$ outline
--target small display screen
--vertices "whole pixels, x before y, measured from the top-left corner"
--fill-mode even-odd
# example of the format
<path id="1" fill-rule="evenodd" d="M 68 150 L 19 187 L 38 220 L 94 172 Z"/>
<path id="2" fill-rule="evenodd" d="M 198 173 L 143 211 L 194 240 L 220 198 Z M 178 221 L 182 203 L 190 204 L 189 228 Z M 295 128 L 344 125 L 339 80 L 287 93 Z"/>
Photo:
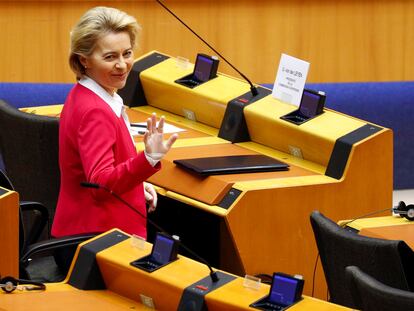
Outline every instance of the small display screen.
<path id="1" fill-rule="evenodd" d="M 292 277 L 285 276 L 277 274 L 274 274 L 273 277 L 272 284 L 269 296 L 269 302 L 279 305 L 283 306 L 287 306 L 293 304 L 295 300 L 296 295 L 300 281 Z"/>
<path id="2" fill-rule="evenodd" d="M 304 90 L 301 101 L 299 110 L 301 114 L 307 117 L 312 117 L 316 115 L 320 99 L 320 95 L 309 92 L 305 90 Z"/>
<path id="3" fill-rule="evenodd" d="M 210 58 L 200 55 L 198 55 L 195 66 L 193 75 L 195 79 L 201 82 L 205 82 L 209 80 L 211 76 L 211 73 L 213 65 L 213 60 Z"/>
<path id="4" fill-rule="evenodd" d="M 157 234 L 153 247 L 151 255 L 152 259 L 153 260 L 160 264 L 165 264 L 169 262 L 171 258 L 172 250 L 173 252 L 174 241 L 172 238 L 166 237 L 167 236 Z"/>

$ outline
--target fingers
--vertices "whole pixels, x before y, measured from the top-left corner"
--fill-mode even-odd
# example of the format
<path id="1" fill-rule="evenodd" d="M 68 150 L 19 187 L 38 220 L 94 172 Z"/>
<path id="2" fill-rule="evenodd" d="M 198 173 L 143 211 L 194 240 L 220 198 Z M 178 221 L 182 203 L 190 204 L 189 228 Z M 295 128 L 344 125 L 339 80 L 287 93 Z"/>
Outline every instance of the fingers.
<path id="1" fill-rule="evenodd" d="M 175 133 L 174 134 L 170 136 L 168 140 L 166 141 L 165 145 L 168 151 L 170 149 L 177 139 L 179 134 Z"/>
<path id="2" fill-rule="evenodd" d="M 163 130 L 165 119 L 164 115 L 163 117 L 162 115 L 158 124 L 158 133 L 163 133 Z"/>
<path id="3" fill-rule="evenodd" d="M 144 190 L 145 200 L 150 203 L 151 202 L 153 201 L 153 197 L 149 192 L 145 191 Z"/>
<path id="4" fill-rule="evenodd" d="M 144 135 L 143 136 L 143 141 L 145 145 L 147 145 L 148 139 L 148 131 L 145 131 Z"/>
<path id="5" fill-rule="evenodd" d="M 164 133 L 165 117 L 161 116 L 157 126 L 156 118 L 156 114 L 154 112 L 147 120 L 147 130 L 144 135 L 143 139 L 145 146 L 145 151 L 148 153 L 160 153 L 164 155 L 172 146 L 178 138 L 178 134 L 176 133 L 171 135 L 168 140 L 164 141 Z"/>
<path id="6" fill-rule="evenodd" d="M 157 114 L 153 113 L 150 118 L 147 119 L 147 129 L 150 135 L 151 134 L 156 133 L 156 115 Z"/>
<path id="7" fill-rule="evenodd" d="M 147 127 L 149 134 L 161 133 L 162 135 L 164 126 L 165 121 L 165 117 L 163 116 L 162 115 L 157 125 L 156 113 L 153 113 L 150 118 L 147 119 Z"/>
<path id="8" fill-rule="evenodd" d="M 152 199 L 149 210 L 151 212 L 155 210 L 157 206 L 157 201 L 158 199 L 157 194 L 154 188 L 153 187 L 154 192 L 152 196 Z"/>
<path id="9" fill-rule="evenodd" d="M 156 209 L 157 203 L 157 194 L 152 184 L 145 182 L 144 183 L 144 190 L 145 198 L 148 204 L 149 208 L 148 207 L 148 212 L 152 212 Z"/>

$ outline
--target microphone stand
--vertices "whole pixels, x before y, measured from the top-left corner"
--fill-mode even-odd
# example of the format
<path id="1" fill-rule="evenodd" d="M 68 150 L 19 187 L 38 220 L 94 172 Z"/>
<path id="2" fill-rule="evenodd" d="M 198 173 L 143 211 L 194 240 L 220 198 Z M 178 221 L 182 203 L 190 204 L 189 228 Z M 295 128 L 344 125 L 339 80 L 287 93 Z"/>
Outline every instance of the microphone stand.
<path id="1" fill-rule="evenodd" d="M 89 188 L 102 189 L 109 193 L 125 205 L 130 209 L 139 215 L 144 219 L 148 221 L 151 225 L 161 232 L 169 233 L 153 221 L 136 209 L 115 192 L 105 186 L 96 183 L 82 182 L 79 184 L 83 187 Z M 182 247 L 191 254 L 208 267 L 210 271 L 210 277 L 214 283 L 220 280 L 216 272 L 212 268 L 208 262 L 186 246 L 181 242 L 180 245 Z"/>
<path id="2" fill-rule="evenodd" d="M 249 83 L 251 92 L 253 96 L 253 97 L 258 95 L 258 91 L 257 89 L 248 78 L 233 65 L 222 55 L 206 41 L 199 35 L 173 12 L 161 1 L 159 0 L 154 0 L 158 3 L 174 17 L 183 25 L 212 50 L 218 55 L 233 69 Z"/>

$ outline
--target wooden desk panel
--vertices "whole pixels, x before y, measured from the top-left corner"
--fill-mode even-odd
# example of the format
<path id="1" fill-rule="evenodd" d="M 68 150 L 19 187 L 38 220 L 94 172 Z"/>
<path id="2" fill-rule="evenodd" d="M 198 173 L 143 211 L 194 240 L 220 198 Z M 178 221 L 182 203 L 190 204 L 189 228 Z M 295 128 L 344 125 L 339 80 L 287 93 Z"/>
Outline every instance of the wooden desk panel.
<path id="1" fill-rule="evenodd" d="M 177 260 L 151 273 L 133 267 L 129 264 L 131 261 L 146 255 L 150 252 L 152 245 L 146 242 L 142 249 L 132 245 L 132 239 L 127 239 L 98 253 L 96 257 L 103 279 L 107 287 L 107 290 L 82 290 L 74 288 L 67 283 L 73 268 L 73 263 L 66 280 L 62 283 L 46 284 L 46 291 L 40 292 L 16 291 L 9 295 L 0 290 L 0 311 L 19 311 L 31 309 L 39 311 L 60 310 L 94 311 L 103 310 L 113 311 L 124 310 L 150 310 L 140 302 L 140 294 L 152 299 L 156 310 L 177 310 L 180 299 L 184 289 L 194 283 L 208 275 L 209 271 L 205 265 L 182 256 Z M 244 287 L 242 278 L 236 276 L 234 280 L 216 289 L 205 296 L 206 305 L 210 311 L 221 310 L 231 311 L 248 310 L 258 310 L 248 307 L 251 303 L 267 295 L 269 291 L 269 285 L 263 284 L 256 290 Z M 313 298 L 305 296 L 300 302 L 291 307 L 292 310 L 312 311 L 316 310 L 329 311 L 345 311 L 350 309 Z M 79 253 L 79 247 L 74 259 Z"/>
<path id="2" fill-rule="evenodd" d="M 159 186 L 160 203 L 156 212 L 165 223 L 158 223 L 183 237 L 182 238 L 205 251 L 206 246 L 200 246 L 198 235 L 205 235 L 210 244 L 220 244 L 213 250 L 219 252 L 219 268 L 239 274 L 271 273 L 277 271 L 303 274 L 306 280 L 312 280 L 314 260 L 317 250 L 309 220 L 310 212 L 317 209 L 333 220 L 345 219 L 370 212 L 373 205 L 380 209 L 392 205 L 392 131 L 385 129 L 355 144 L 349 156 L 343 177 L 338 180 L 324 175 L 325 167 L 308 159 L 295 158 L 285 152 L 252 142 L 240 144 L 232 144 L 217 137 L 217 129 L 160 110 L 150 106 L 143 106 L 132 109 L 141 113 L 131 114 L 131 121 L 144 121 L 150 113 L 155 111 L 158 116 L 165 115 L 168 122 L 188 129 L 188 133 L 180 133 L 180 137 L 163 161 L 164 168 L 149 180 Z M 171 161 L 176 158 L 229 154 L 251 154 L 260 153 L 275 157 L 290 164 L 291 170 L 286 172 L 261 173 L 223 176 L 213 176 L 203 179 L 175 167 Z M 227 210 L 215 205 L 231 186 L 243 192 Z M 326 297 L 326 288 L 323 273 L 318 273 L 316 283 L 316 297 Z M 191 227 L 190 224 L 195 223 L 198 229 L 211 218 L 214 218 L 213 226 L 180 234 L 180 229 Z M 304 293 L 311 293 L 311 283 L 306 281 Z M 268 129 L 270 134 L 283 132 Z M 314 152 L 318 153 L 318 145 L 314 145 Z M 177 210 L 176 214 L 168 214 L 173 209 Z M 142 150 L 142 143 L 138 143 L 137 148 Z M 218 235 L 217 239 L 211 238 L 214 234 Z M 317 135 L 311 131 L 308 136 Z"/>
<path id="3" fill-rule="evenodd" d="M 401 240 L 405 241 L 414 251 L 414 222 L 408 220 L 402 217 L 396 216 L 383 216 L 381 217 L 374 217 L 357 219 L 353 221 L 345 220 L 339 222 L 340 225 L 347 224 L 345 225 L 349 227 L 359 231 L 359 234 L 371 237 L 386 239 Z"/>
<path id="4" fill-rule="evenodd" d="M 334 220 L 344 219 L 369 212 L 371 206 L 384 207 L 392 204 L 392 147 L 392 131 L 385 129 L 376 134 L 355 144 L 349 157 L 344 176 L 338 180 L 324 175 L 325 171 L 323 165 L 317 165 L 307 158 L 303 159 L 295 158 L 288 154 L 253 142 L 237 144 L 241 149 L 237 149 L 235 144 L 223 143 L 219 146 L 211 143 L 207 145 L 195 144 L 196 139 L 181 148 L 178 141 L 171 152 L 166 156 L 163 170 L 155 175 L 150 181 L 161 187 L 169 198 L 175 198 L 172 193 L 189 199 L 179 201 L 209 213 L 217 215 L 220 226 L 219 241 L 220 245 L 219 268 L 238 274 L 270 273 L 277 271 L 303 274 L 307 280 L 312 279 L 314 261 L 317 251 L 309 220 L 310 214 L 315 208 Z M 175 167 L 171 162 L 178 157 L 182 158 L 237 154 L 261 153 L 275 157 L 290 164 L 292 168 L 287 172 L 278 172 L 213 176 L 202 179 Z M 229 185 L 244 192 L 230 208 L 219 214 L 213 212 L 212 204 L 217 203 Z M 173 232 L 181 232 L 179 228 L 197 220 L 186 216 L 185 208 L 178 207 L 175 222 L 179 222 Z M 318 297 L 326 297 L 326 286 L 322 271 L 318 269 L 315 292 Z M 159 206 L 160 213 L 164 213 L 173 208 L 168 200 L 168 206 Z M 310 293 L 310 283 L 305 283 L 305 293 Z M 204 125 L 194 122 L 195 130 Z M 202 198 L 210 191 L 209 201 Z M 164 224 L 167 228 L 171 221 L 169 217 Z M 153 108 L 148 106 L 144 112 L 150 112 Z M 276 131 L 267 129 L 270 134 Z M 190 240 L 196 238 L 183 236 Z M 191 139 L 179 139 L 183 142 Z M 206 235 L 213 234 L 210 230 Z"/>
<path id="5" fill-rule="evenodd" d="M 237 174 L 224 175 L 200 176 L 194 173 L 190 173 L 184 169 L 177 167 L 172 161 L 176 159 L 182 159 L 204 157 L 257 154 L 257 153 L 234 144 L 226 143 L 228 144 L 210 145 L 191 147 L 173 148 L 165 157 L 162 161 L 164 169 L 149 178 L 149 181 L 159 186 L 200 201 L 207 204 L 213 205 L 217 205 L 235 182 L 247 181 L 304 176 L 315 175 L 317 174 L 291 164 L 289 171 L 259 173 Z"/>
<path id="6" fill-rule="evenodd" d="M 62 310 L 91 311 L 99 311 L 103 310 L 112 311 L 139 310 L 148 310 L 148 308 L 136 301 L 126 298 L 107 290 L 96 290 L 86 291 L 78 290 L 67 284 L 47 284 L 47 288 L 45 292 L 38 292 L 16 291 L 11 294 L 6 294 L 2 291 L 0 294 L 0 310 L 14 311 L 33 310 L 39 311 Z"/>
<path id="7" fill-rule="evenodd" d="M 17 192 L 11 191 L 0 187 L 0 249 L 1 247 L 0 256 L 0 277 L 8 276 L 19 277 L 19 272 L 18 264 L 19 262 L 19 197 Z"/>
<path id="8" fill-rule="evenodd" d="M 359 233 L 359 234 L 371 237 L 386 239 L 393 240 L 404 240 L 414 251 L 414 223 L 409 224 L 395 225 L 375 227 L 362 228 Z"/>

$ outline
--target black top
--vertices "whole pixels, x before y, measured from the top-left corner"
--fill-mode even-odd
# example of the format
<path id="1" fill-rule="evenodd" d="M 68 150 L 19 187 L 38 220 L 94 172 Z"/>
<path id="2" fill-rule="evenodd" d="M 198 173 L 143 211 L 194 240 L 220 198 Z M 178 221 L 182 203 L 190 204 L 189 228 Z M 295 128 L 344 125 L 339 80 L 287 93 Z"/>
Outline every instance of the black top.
<path id="1" fill-rule="evenodd" d="M 270 157 L 262 155 L 238 155 L 234 156 L 226 156 L 208 157 L 185 159 L 179 159 L 172 161 L 177 165 L 201 175 L 208 175 L 231 174 L 256 172 L 279 171 L 288 170 L 289 165 Z"/>

